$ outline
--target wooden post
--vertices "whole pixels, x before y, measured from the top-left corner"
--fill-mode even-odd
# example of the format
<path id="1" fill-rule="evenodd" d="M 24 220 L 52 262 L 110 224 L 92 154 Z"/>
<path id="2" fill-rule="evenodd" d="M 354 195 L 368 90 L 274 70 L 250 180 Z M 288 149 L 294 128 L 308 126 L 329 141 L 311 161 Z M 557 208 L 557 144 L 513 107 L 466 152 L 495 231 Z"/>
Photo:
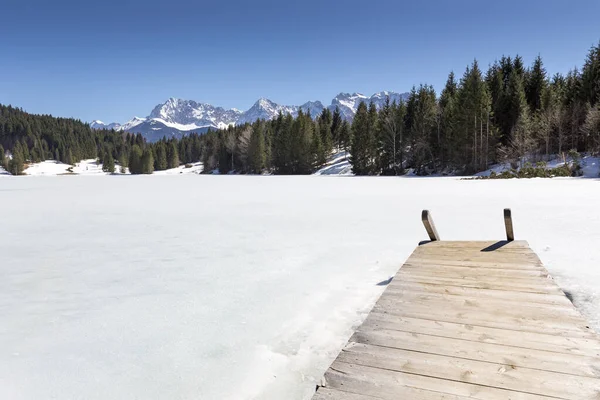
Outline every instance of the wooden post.
<path id="1" fill-rule="evenodd" d="M 431 241 L 439 241 L 440 239 L 437 231 L 434 224 L 431 214 L 428 210 L 423 210 L 422 213 L 422 221 L 429 236 Z"/>
<path id="2" fill-rule="evenodd" d="M 504 219 L 505 227 L 506 231 L 507 241 L 514 241 L 514 235 L 512 219 L 511 210 L 510 208 L 505 208 L 504 211 Z"/>

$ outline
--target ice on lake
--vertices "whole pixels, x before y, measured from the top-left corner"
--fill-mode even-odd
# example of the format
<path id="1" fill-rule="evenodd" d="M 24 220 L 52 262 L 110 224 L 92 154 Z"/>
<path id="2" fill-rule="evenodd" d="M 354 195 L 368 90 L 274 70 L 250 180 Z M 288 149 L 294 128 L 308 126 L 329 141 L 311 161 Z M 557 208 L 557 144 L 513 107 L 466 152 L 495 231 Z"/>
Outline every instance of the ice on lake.
<path id="1" fill-rule="evenodd" d="M 599 181 L 592 179 L 548 179 L 498 181 L 469 181 L 452 178 L 265 177 L 184 175 L 180 176 L 32 177 L 0 179 L 1 227 L 0 258 L 0 399 L 59 399 L 309 399 L 323 373 L 385 287 L 377 284 L 392 277 L 420 240 L 427 238 L 420 221 L 420 209 L 430 208 L 442 239 L 503 239 L 502 208 L 512 207 L 516 239 L 527 239 L 562 288 L 571 293 L 575 303 L 596 330 L 600 330 L 600 246 Z"/>

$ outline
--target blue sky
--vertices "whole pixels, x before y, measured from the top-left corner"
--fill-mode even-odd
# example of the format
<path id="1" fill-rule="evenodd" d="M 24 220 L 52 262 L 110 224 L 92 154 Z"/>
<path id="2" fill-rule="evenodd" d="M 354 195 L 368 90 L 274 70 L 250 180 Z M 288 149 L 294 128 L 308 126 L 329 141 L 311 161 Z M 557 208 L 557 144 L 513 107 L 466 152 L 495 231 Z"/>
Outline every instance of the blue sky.
<path id="1" fill-rule="evenodd" d="M 600 0 L 585 0 L 568 2 L 560 0 L 446 1 L 285 1 L 145 1 L 3 0 L 1 5 L 0 44 L 0 103 L 17 105 L 30 112 L 92 120 L 124 122 L 135 115 L 146 116 L 155 105 L 173 97 L 196 100 L 226 107 L 249 108 L 258 97 L 267 97 L 281 104 L 299 104 L 309 100 L 320 100 L 327 104 L 339 92 L 360 92 L 368 95 L 381 90 L 408 91 L 414 84 L 430 83 L 439 91 L 451 69 L 460 76 L 467 65 L 476 57 L 484 68 L 500 56 L 521 54 L 528 65 L 540 53 L 549 73 L 564 72 L 582 63 L 589 48 L 600 40 Z"/>

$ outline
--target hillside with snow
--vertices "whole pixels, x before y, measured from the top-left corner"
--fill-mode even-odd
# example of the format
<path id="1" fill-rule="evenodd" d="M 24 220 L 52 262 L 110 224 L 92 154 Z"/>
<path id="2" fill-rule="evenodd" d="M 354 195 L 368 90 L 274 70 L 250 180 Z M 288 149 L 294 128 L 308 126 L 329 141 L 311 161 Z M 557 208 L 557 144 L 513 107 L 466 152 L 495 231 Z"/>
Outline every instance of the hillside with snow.
<path id="1" fill-rule="evenodd" d="M 408 98 L 408 93 L 399 93 L 388 91 L 381 91 L 369 97 L 358 93 L 341 93 L 336 96 L 327 107 L 320 101 L 309 101 L 301 105 L 282 105 L 265 98 L 258 99 L 249 109 L 244 112 L 234 108 L 228 109 L 194 101 L 171 98 L 164 103 L 157 105 L 147 117 L 135 117 L 125 123 L 105 123 L 99 120 L 91 121 L 90 126 L 95 129 L 112 129 L 141 134 L 150 142 L 154 142 L 166 137 L 180 138 L 191 133 L 203 133 L 210 129 L 224 129 L 231 125 L 236 125 L 253 122 L 258 119 L 269 120 L 276 118 L 279 114 L 290 114 L 295 117 L 300 110 L 314 117 L 318 115 L 326 108 L 333 111 L 338 107 L 343 119 L 352 120 L 361 101 L 368 103 L 374 103 L 379 110 L 384 105 L 388 98 L 390 102 L 399 102 Z"/>

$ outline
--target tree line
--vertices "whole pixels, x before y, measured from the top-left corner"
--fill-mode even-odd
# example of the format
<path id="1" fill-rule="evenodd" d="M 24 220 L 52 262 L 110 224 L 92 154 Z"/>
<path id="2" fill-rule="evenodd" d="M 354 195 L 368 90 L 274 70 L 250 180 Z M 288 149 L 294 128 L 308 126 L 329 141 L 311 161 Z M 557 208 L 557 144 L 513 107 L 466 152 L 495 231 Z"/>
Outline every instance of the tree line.
<path id="1" fill-rule="evenodd" d="M 493 162 L 517 162 L 525 157 L 535 160 L 547 159 L 550 155 L 572 151 L 597 153 L 600 149 L 600 43 L 590 49 L 581 68 L 549 76 L 539 55 L 528 68 L 520 56 L 503 56 L 483 71 L 475 59 L 458 79 L 452 71 L 438 97 L 431 84 L 413 87 L 407 100 L 399 103 L 386 102 L 379 110 L 374 104 L 361 103 L 351 123 L 343 119 L 339 110 L 324 109 L 319 115 L 313 116 L 300 110 L 296 117 L 280 114 L 271 121 L 258 120 L 253 123 L 208 132 L 203 135 L 192 134 L 179 139 L 164 139 L 156 143 L 146 143 L 141 135 L 112 131 L 94 130 L 81 121 L 28 114 L 17 108 L 0 106 L 0 161 L 14 173 L 20 173 L 24 163 L 53 158 L 70 164 L 83 158 L 98 158 L 109 173 L 115 169 L 115 162 L 135 173 L 148 173 L 202 160 L 205 172 L 236 173 L 310 174 L 324 165 L 333 151 L 346 151 L 354 173 L 358 175 L 400 175 L 412 168 L 417 174 L 442 173 L 470 173 L 487 169 Z M 11 156 L 10 164 L 5 156 L 5 148 Z"/>

